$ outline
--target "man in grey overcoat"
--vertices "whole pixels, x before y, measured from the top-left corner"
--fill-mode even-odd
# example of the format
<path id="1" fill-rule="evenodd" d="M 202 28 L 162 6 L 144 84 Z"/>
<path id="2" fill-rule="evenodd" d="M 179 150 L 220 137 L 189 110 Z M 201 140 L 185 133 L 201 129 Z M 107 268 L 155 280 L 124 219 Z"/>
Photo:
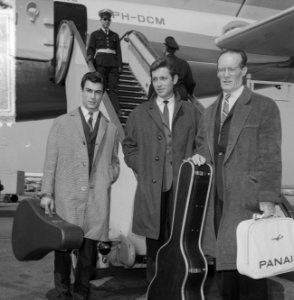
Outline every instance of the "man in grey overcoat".
<path id="1" fill-rule="evenodd" d="M 118 130 L 99 110 L 104 91 L 103 78 L 99 72 L 87 72 L 81 80 L 82 98 L 82 103 L 80 107 L 69 113 L 58 117 L 54 122 L 48 137 L 42 185 L 42 191 L 41 206 L 48 210 L 55 209 L 57 214 L 65 220 L 82 228 L 84 232 L 84 238 L 82 246 L 78 251 L 77 262 L 73 292 L 74 299 L 88 299 L 89 284 L 97 259 L 97 241 L 107 241 L 109 228 L 110 192 L 111 184 L 115 182 L 119 174 L 118 143 Z M 69 253 L 55 251 L 54 274 L 55 288 L 60 299 L 72 299 L 70 288 L 70 279 L 71 261 Z"/>
<path id="2" fill-rule="evenodd" d="M 236 242 L 236 228 L 241 221 L 252 218 L 253 213 L 263 213 L 265 217 L 272 215 L 275 210 L 275 204 L 281 202 L 281 123 L 279 109 L 273 100 L 253 92 L 243 85 L 243 80 L 247 72 L 247 57 L 244 51 L 237 50 L 226 50 L 219 56 L 217 75 L 220 81 L 222 92 L 214 103 L 205 111 L 202 121 L 198 141 L 201 145 L 198 149 L 198 154 L 192 157 L 194 163 L 199 164 L 206 162 L 212 165 L 214 170 L 213 187 L 210 195 L 203 237 L 203 247 L 204 253 L 215 258 L 221 296 L 225 300 L 253 299 L 267 300 L 267 284 L 265 279 L 255 280 L 239 274 L 236 268 L 237 247 Z"/>
<path id="3" fill-rule="evenodd" d="M 135 197 L 132 231 L 136 234 L 146 237 L 147 259 L 147 281 L 150 282 L 155 272 L 155 260 L 158 249 L 168 239 L 171 227 L 173 207 L 173 197 L 179 168 L 182 161 L 196 153 L 196 135 L 201 114 L 192 103 L 182 100 L 179 95 L 174 93 L 174 87 L 178 78 L 173 67 L 167 58 L 159 58 L 151 65 L 150 72 L 155 94 L 146 102 L 140 105 L 130 114 L 125 128 L 126 136 L 123 142 L 123 149 L 126 163 L 137 175 L 138 182 Z M 168 121 L 165 117 L 166 111 L 168 115 Z"/>

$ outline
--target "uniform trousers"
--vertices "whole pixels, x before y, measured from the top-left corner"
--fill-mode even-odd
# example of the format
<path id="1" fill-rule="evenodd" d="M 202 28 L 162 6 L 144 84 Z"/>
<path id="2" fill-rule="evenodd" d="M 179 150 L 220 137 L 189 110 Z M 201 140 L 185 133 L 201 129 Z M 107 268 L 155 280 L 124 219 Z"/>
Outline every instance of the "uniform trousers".
<path id="1" fill-rule="evenodd" d="M 90 288 L 90 280 L 95 276 L 97 257 L 97 241 L 85 238 L 81 247 L 78 251 L 77 258 L 77 263 L 75 271 L 75 280 L 73 286 L 73 295 L 75 300 L 84 300 L 88 299 L 89 292 Z M 70 280 L 70 276 L 72 264 L 70 253 L 66 252 L 59 251 L 55 251 L 54 268 L 54 276 L 55 288 L 60 296 L 60 299 L 71 299 Z"/>
<path id="2" fill-rule="evenodd" d="M 161 201 L 160 224 L 160 229 L 159 238 L 157 239 L 146 238 L 147 265 L 146 268 L 146 279 L 149 284 L 155 274 L 155 270 L 156 256 L 159 249 L 162 245 L 166 243 L 169 238 L 171 231 L 173 212 L 173 190 L 171 186 L 170 191 L 162 192 L 161 197 Z"/>
<path id="3" fill-rule="evenodd" d="M 117 114 L 119 113 L 120 108 L 118 90 L 118 84 L 119 76 L 118 67 L 107 67 L 98 65 L 97 67 L 96 65 L 96 70 L 101 74 L 103 75 L 105 82 L 105 86 L 109 91 L 109 97 L 114 108 Z"/>

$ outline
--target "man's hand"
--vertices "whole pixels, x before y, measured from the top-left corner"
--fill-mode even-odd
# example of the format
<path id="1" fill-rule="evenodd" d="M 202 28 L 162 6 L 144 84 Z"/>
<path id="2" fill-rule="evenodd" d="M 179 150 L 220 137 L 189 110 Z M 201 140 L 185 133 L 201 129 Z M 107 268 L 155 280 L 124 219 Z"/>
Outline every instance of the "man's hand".
<path id="1" fill-rule="evenodd" d="M 271 202 L 260 202 L 259 205 L 260 210 L 263 212 L 263 217 L 265 218 L 275 215 L 276 210 L 275 207 L 275 203 Z"/>
<path id="2" fill-rule="evenodd" d="M 52 197 L 47 196 L 43 196 L 41 199 L 40 206 L 45 209 L 45 214 L 49 214 L 53 212 L 54 208 L 54 202 L 52 198 Z"/>
<path id="3" fill-rule="evenodd" d="M 205 164 L 206 161 L 205 157 L 202 156 L 198 154 L 195 154 L 195 155 L 191 157 L 191 159 L 194 164 L 199 166 Z"/>

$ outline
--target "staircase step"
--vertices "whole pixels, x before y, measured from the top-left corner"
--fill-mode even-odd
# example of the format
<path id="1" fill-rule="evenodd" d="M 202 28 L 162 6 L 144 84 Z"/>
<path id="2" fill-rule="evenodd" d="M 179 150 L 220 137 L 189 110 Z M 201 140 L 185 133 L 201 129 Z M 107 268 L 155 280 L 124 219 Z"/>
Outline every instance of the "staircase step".
<path id="1" fill-rule="evenodd" d="M 135 108 L 143 102 L 147 101 L 147 97 L 145 92 L 137 80 L 133 73 L 129 67 L 129 65 L 124 63 L 123 66 L 122 72 L 119 77 L 118 90 L 120 105 L 120 111 L 121 113 L 120 118 L 123 128 L 127 120 L 128 116 L 133 110 Z"/>
<path id="2" fill-rule="evenodd" d="M 128 85 L 119 85 L 118 88 L 119 90 L 130 91 L 135 91 L 142 92 L 142 88 L 138 85 L 134 86 Z"/>
<path id="3" fill-rule="evenodd" d="M 123 97 L 134 97 L 143 99 L 147 98 L 146 94 L 143 92 L 137 92 L 139 91 L 128 89 L 130 90 L 125 90 L 119 89 L 119 95 Z"/>
<path id="4" fill-rule="evenodd" d="M 147 101 L 147 98 L 139 97 L 133 97 L 125 96 L 125 97 L 120 95 L 119 98 L 120 102 L 125 103 L 141 103 Z"/>
<path id="5" fill-rule="evenodd" d="M 120 108 L 124 110 L 132 110 L 139 105 L 141 104 L 139 103 L 120 103 Z"/>
<path id="6" fill-rule="evenodd" d="M 120 83 L 123 82 L 127 82 L 125 83 L 129 82 L 131 83 L 136 82 L 137 85 L 138 83 L 138 82 L 136 78 L 135 77 L 127 76 L 122 76 L 120 77 L 118 82 Z"/>
<path id="7" fill-rule="evenodd" d="M 127 86 L 136 86 L 140 88 L 141 89 L 143 88 L 139 85 L 137 80 L 136 79 L 132 79 L 126 78 L 128 79 L 120 79 L 119 82 L 119 87 L 120 85 Z"/>

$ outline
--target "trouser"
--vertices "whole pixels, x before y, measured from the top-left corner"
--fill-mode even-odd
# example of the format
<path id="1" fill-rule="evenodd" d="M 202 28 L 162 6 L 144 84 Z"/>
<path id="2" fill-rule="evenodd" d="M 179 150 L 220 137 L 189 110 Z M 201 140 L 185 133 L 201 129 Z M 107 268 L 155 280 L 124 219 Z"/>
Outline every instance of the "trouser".
<path id="1" fill-rule="evenodd" d="M 92 240 L 84 238 L 83 243 L 81 247 L 78 251 L 77 258 L 77 263 L 75 273 L 75 280 L 73 286 L 73 292 L 75 300 L 82 300 L 87 299 L 89 293 L 90 287 L 90 281 L 95 274 L 97 258 L 97 241 Z M 71 299 L 70 284 L 71 260 L 70 253 L 67 252 L 55 251 L 54 268 L 54 276 L 55 288 L 60 295 L 64 296 L 64 299 Z"/>
<path id="2" fill-rule="evenodd" d="M 169 191 L 162 193 L 161 198 L 160 226 L 160 230 L 159 237 L 156 241 L 156 239 L 146 238 L 146 252 L 147 256 L 146 277 L 147 281 L 149 284 L 155 274 L 155 268 L 156 256 L 159 249 L 162 245 L 166 243 L 170 235 L 171 231 L 173 212 L 173 191 L 172 186 Z"/>
<path id="3" fill-rule="evenodd" d="M 114 108 L 117 114 L 119 113 L 120 107 L 119 103 L 118 86 L 119 73 L 118 72 L 118 67 L 106 67 L 97 65 L 96 69 L 99 73 L 103 75 L 105 82 L 105 88 L 109 90 L 109 97 Z"/>
<path id="4" fill-rule="evenodd" d="M 217 271 L 216 273 L 218 285 L 220 291 L 221 299 L 224 300 L 268 300 L 267 279 L 260 279 L 256 280 L 243 275 L 239 274 L 237 270 L 228 270 L 224 271 Z"/>

